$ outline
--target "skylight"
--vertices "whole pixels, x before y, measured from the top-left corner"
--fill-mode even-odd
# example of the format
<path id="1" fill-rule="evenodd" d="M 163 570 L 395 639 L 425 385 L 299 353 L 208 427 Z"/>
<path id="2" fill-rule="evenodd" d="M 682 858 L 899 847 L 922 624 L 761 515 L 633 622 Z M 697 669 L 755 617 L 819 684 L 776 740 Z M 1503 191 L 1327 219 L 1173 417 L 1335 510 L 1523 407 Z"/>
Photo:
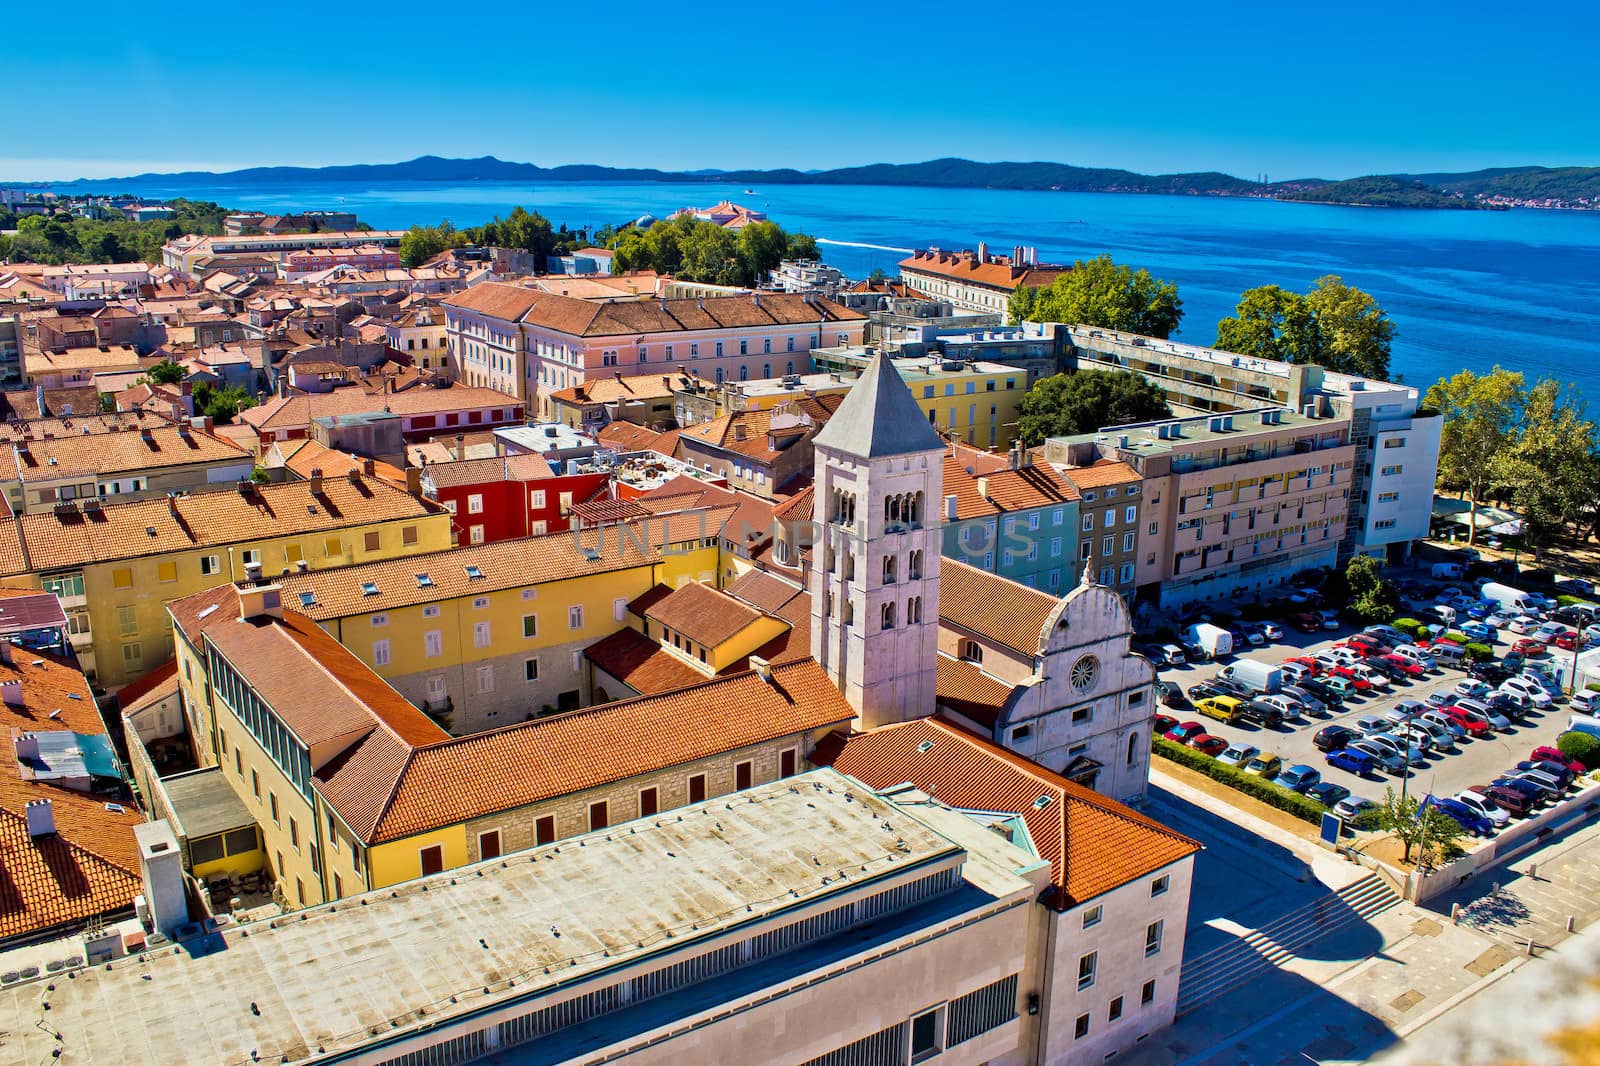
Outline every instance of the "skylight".
<path id="1" fill-rule="evenodd" d="M 316 602 L 316 596 L 314 592 L 303 591 L 298 594 L 300 603 L 303 608 L 312 607 Z"/>
<path id="2" fill-rule="evenodd" d="M 464 568 L 466 573 L 470 580 L 475 580 L 482 579 L 484 576 L 480 567 L 476 565 L 466 565 Z"/>
<path id="3" fill-rule="evenodd" d="M 415 575 L 417 584 L 419 588 L 426 588 L 433 587 L 435 583 L 428 572 L 422 572 Z"/>
<path id="4" fill-rule="evenodd" d="M 364 596 L 373 596 L 379 594 L 379 587 L 373 582 L 367 581 L 361 583 L 361 588 Z"/>

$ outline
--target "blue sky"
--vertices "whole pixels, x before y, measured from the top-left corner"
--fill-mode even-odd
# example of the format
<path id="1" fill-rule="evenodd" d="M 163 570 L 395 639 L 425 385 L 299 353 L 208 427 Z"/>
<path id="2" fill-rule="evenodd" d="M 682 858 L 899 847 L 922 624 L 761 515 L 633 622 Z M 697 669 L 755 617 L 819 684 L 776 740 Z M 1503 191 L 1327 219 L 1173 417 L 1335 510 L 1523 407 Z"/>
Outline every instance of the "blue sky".
<path id="1" fill-rule="evenodd" d="M 930 0 L 905 5 L 567 3 L 512 2 L 229 5 L 173 0 L 151 8 L 86 2 L 69 21 L 7 50 L 12 102 L 0 127 L 0 180 L 39 180 L 193 168 L 394 161 L 424 154 L 662 167 L 823 167 L 957 155 L 980 159 L 1041 159 L 1152 172 L 1213 169 L 1279 178 L 1524 164 L 1600 164 L 1600 4 L 1570 0 L 1521 6 L 1470 0 L 1444 7 L 1397 0 L 1315 5 L 1255 1 L 987 5 Z"/>

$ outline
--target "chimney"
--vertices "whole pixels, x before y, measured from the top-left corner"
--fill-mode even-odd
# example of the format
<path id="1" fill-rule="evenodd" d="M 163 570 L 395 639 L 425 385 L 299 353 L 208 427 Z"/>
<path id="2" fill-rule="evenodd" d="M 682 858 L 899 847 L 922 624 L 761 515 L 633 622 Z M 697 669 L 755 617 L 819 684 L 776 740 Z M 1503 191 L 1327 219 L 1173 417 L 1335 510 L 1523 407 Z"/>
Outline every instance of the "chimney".
<path id="1" fill-rule="evenodd" d="M 56 830 L 52 801 L 48 799 L 35 799 L 25 802 L 25 812 L 26 824 L 30 840 L 34 840 L 54 834 Z"/>
<path id="2" fill-rule="evenodd" d="M 944 503 L 945 517 L 947 521 L 955 521 L 957 517 L 958 499 L 956 495 L 951 494 L 944 497 Z"/>
<path id="3" fill-rule="evenodd" d="M 254 574 L 250 576 L 250 580 L 257 583 L 237 589 L 240 609 L 239 617 L 242 622 L 265 616 L 281 619 L 283 615 L 281 589 L 277 584 L 260 584 L 260 567 L 252 563 L 246 571 L 254 570 Z"/>
<path id="4" fill-rule="evenodd" d="M 36 404 L 40 417 L 46 416 L 45 401 L 45 387 L 41 384 L 36 386 L 35 393 Z"/>
<path id="5" fill-rule="evenodd" d="M 772 672 L 770 662 L 766 659 L 756 655 L 750 655 L 748 661 L 751 669 L 764 681 L 770 684 L 772 683 Z"/>
<path id="6" fill-rule="evenodd" d="M 1012 443 L 1009 454 L 1009 458 L 1010 468 L 1014 470 L 1020 469 L 1022 465 L 1022 444 L 1020 439 Z"/>
<path id="7" fill-rule="evenodd" d="M 134 833 L 139 849 L 145 899 L 154 931 L 174 938 L 178 928 L 189 921 L 189 913 L 184 881 L 182 853 L 171 828 L 165 820 L 135 826 Z"/>
<path id="8" fill-rule="evenodd" d="M 986 241 L 980 241 L 978 245 L 978 250 L 977 254 L 979 264 L 988 262 L 988 247 Z"/>
<path id="9" fill-rule="evenodd" d="M 7 706 L 20 707 L 24 705 L 25 698 L 21 681 L 17 679 L 11 679 L 0 682 L 0 698 Z M 10 662 L 10 652 L 6 656 L 6 661 Z M 10 641 L 5 641 L 6 647 L 10 648 Z"/>
<path id="10" fill-rule="evenodd" d="M 375 460 L 369 457 L 365 457 L 362 462 L 362 471 L 365 476 L 371 477 L 375 475 Z"/>
<path id="11" fill-rule="evenodd" d="M 13 663 L 13 648 L 12 643 L 8 640 L 0 639 L 0 663 L 9 664 Z"/>
<path id="12" fill-rule="evenodd" d="M 177 503 L 180 494 L 176 492 L 168 492 L 167 499 L 170 515 L 174 518 L 179 518 L 179 513 Z"/>
<path id="13" fill-rule="evenodd" d="M 421 478 L 422 472 L 418 467 L 410 467 L 405 470 L 406 478 L 406 490 L 411 496 L 420 498 L 422 494 Z"/>
<path id="14" fill-rule="evenodd" d="M 319 467 L 314 468 L 310 471 L 309 482 L 310 491 L 313 496 L 320 496 L 323 492 L 323 470 Z"/>

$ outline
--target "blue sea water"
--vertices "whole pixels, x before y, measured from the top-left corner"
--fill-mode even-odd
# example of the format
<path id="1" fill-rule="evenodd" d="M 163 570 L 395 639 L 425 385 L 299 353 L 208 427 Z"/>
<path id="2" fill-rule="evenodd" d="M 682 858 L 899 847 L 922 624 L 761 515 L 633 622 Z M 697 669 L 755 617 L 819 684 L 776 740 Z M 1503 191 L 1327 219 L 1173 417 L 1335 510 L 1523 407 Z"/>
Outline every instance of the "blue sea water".
<path id="1" fill-rule="evenodd" d="M 850 186 L 760 186 L 747 195 L 742 187 L 712 183 L 553 183 L 534 185 L 484 183 L 309 184 L 269 188 L 210 186 L 136 188 L 143 195 L 210 199 L 235 208 L 274 211 L 342 206 L 377 228 L 400 228 L 447 218 L 459 226 L 477 225 L 519 203 L 564 224 L 593 227 L 729 198 L 767 212 L 779 224 L 818 236 L 827 260 L 856 278 L 878 267 L 890 272 L 910 248 L 971 248 L 983 239 L 1002 252 L 1017 244 L 1036 245 L 1042 260 L 1068 260 L 1105 253 L 1177 283 L 1186 311 L 1178 339 L 1208 345 L 1218 319 L 1232 312 L 1240 291 L 1270 282 L 1302 290 L 1323 274 L 1335 274 L 1375 295 L 1397 325 L 1394 371 L 1418 387 L 1463 368 L 1487 371 L 1495 364 L 1576 383 L 1589 400 L 1600 397 L 1600 212 L 1521 210 L 1498 212 L 1361 209 L 1252 199 Z"/>

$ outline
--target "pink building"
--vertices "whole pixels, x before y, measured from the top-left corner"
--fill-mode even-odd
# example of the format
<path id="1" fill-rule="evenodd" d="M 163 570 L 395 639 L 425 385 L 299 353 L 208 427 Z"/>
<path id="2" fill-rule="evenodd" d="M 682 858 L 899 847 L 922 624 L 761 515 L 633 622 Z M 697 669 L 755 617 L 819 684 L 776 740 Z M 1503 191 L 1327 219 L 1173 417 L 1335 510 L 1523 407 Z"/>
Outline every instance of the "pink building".
<path id="1" fill-rule="evenodd" d="M 401 266 L 397 250 L 373 244 L 350 247 L 307 248 L 284 252 L 281 263 L 281 273 L 285 281 L 296 282 L 308 275 L 319 273 L 338 266 L 349 266 L 363 271 L 394 268 Z"/>

